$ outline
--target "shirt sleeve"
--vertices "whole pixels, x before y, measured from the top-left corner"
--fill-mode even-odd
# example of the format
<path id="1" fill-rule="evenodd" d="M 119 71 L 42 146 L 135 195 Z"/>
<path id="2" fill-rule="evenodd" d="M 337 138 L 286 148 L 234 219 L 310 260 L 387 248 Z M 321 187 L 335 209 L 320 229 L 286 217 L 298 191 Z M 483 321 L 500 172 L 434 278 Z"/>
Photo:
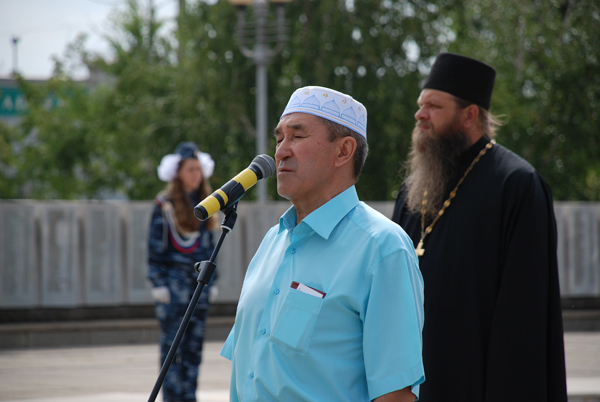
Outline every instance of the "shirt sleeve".
<path id="1" fill-rule="evenodd" d="M 413 393 L 418 397 L 419 385 L 425 381 L 422 354 L 422 330 L 424 321 L 423 308 L 423 283 L 416 256 L 411 256 L 407 250 L 401 249 L 383 258 L 373 271 L 367 308 L 365 313 L 363 346 L 366 374 L 371 400 L 391 392 L 410 386 Z"/>
<path id="2" fill-rule="evenodd" d="M 225 342 L 220 354 L 225 358 L 231 361 L 233 357 L 233 344 L 235 329 L 235 324 L 234 324 Z M 237 384 L 233 362 L 232 363 L 232 367 L 231 369 L 229 401 L 232 402 L 239 402 L 238 394 L 237 389 Z"/>
<path id="3" fill-rule="evenodd" d="M 235 324 L 234 324 L 225 342 L 220 354 L 223 357 L 231 361 L 233 356 L 233 341 L 235 328 Z"/>

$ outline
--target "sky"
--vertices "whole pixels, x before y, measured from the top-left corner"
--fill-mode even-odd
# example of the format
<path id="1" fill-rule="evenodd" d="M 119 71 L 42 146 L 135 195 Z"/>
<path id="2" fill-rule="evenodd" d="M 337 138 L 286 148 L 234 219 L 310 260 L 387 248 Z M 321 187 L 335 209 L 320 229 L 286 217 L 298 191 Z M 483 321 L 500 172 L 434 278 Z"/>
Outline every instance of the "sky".
<path id="1" fill-rule="evenodd" d="M 12 39 L 17 37 L 16 55 L 17 71 L 27 79 L 46 79 L 51 76 L 54 65 L 52 56 L 63 58 L 68 44 L 73 42 L 80 33 L 85 33 L 89 36 L 84 46 L 87 50 L 109 56 L 109 48 L 104 36 L 113 33 L 109 18 L 112 12 L 125 9 L 126 0 L 0 0 L 0 78 L 10 78 L 15 62 L 15 47 Z M 146 10 L 150 4 L 154 5 L 156 15 L 158 19 L 171 20 L 177 14 L 178 0 L 138 0 Z M 87 70 L 77 71 L 76 78 L 87 78 Z"/>

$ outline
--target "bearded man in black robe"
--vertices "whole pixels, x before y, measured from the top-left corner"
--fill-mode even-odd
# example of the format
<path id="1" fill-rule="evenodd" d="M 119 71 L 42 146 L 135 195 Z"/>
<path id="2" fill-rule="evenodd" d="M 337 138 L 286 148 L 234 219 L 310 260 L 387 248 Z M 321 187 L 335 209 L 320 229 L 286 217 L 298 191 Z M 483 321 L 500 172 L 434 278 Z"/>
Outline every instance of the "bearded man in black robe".
<path id="1" fill-rule="evenodd" d="M 556 229 L 551 192 L 547 184 L 530 164 L 493 140 L 498 121 L 489 111 L 495 76 L 494 68 L 473 59 L 450 53 L 443 53 L 438 56 L 419 98 L 406 178 L 400 189 L 392 219 L 403 227 L 412 239 L 418 254 L 425 287 L 425 322 L 423 332 L 423 349 L 426 380 L 421 386 L 420 402 L 461 401 L 475 402 L 540 401 L 567 402 L 562 322 L 556 254 Z"/>

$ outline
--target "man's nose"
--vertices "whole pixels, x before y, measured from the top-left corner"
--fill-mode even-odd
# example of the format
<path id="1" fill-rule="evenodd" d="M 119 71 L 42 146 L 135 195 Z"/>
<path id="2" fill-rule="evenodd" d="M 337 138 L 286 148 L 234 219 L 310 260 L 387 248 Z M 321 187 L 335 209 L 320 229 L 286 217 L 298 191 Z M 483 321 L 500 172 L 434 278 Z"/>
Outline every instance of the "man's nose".
<path id="1" fill-rule="evenodd" d="M 417 111 L 414 116 L 417 121 L 419 121 L 427 119 L 427 114 L 421 106 Z"/>
<path id="2" fill-rule="evenodd" d="M 291 150 L 286 139 L 284 139 L 277 145 L 276 149 L 275 156 L 277 160 L 284 160 L 291 156 Z"/>

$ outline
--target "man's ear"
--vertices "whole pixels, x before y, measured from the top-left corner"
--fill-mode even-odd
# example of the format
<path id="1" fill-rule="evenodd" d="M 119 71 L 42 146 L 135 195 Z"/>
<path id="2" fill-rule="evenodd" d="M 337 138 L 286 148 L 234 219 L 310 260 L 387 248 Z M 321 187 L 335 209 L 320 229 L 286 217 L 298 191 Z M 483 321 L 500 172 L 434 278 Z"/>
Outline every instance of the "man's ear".
<path id="1" fill-rule="evenodd" d="M 463 120 L 463 126 L 466 132 L 475 128 L 478 120 L 479 114 L 479 109 L 477 105 L 471 104 L 462 110 L 461 112 Z"/>
<path id="2" fill-rule="evenodd" d="M 337 156 L 336 154 L 335 165 L 337 167 L 341 167 L 349 162 L 353 162 L 355 153 L 357 148 L 357 143 L 355 139 L 351 136 L 348 136 L 338 139 Z"/>

